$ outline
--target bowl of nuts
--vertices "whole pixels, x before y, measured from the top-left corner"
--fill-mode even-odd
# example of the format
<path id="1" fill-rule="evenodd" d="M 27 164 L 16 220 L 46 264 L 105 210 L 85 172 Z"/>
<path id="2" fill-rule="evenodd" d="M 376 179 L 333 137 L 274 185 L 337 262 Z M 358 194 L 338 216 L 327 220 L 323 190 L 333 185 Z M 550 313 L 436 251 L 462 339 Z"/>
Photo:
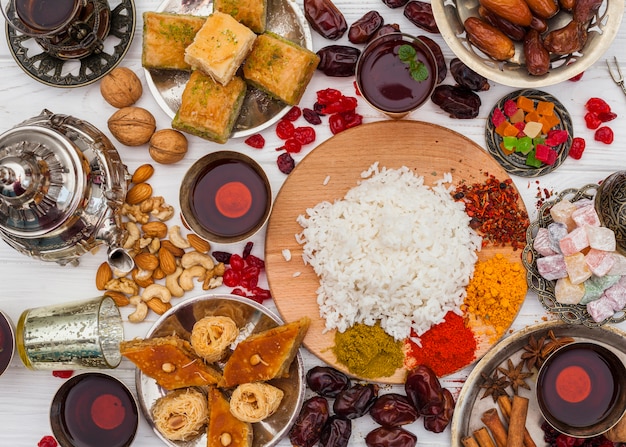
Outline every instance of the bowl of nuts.
<path id="1" fill-rule="evenodd" d="M 624 2 L 613 0 L 588 0 L 564 2 L 542 2 L 535 0 L 508 0 L 504 2 L 489 0 L 450 1 L 434 0 L 431 7 L 437 24 L 444 39 L 456 56 L 476 72 L 495 82 L 519 88 L 537 88 L 555 84 L 575 77 L 583 72 L 600 58 L 612 43 L 620 26 L 624 10 Z"/>

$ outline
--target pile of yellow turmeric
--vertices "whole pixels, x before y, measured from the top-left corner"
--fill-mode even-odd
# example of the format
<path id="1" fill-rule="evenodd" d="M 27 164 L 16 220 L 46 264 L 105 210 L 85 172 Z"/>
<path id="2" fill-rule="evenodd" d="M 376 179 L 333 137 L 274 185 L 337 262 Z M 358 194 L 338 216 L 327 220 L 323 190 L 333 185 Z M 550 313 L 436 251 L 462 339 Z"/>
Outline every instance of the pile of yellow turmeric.
<path id="1" fill-rule="evenodd" d="M 474 274 L 467 288 L 467 295 L 462 306 L 465 315 L 471 316 L 466 319 L 466 325 L 488 325 L 494 328 L 493 341 L 501 337 L 517 314 L 527 292 L 526 272 L 520 263 L 511 262 L 499 253 L 485 261 L 479 261 L 475 266 Z"/>

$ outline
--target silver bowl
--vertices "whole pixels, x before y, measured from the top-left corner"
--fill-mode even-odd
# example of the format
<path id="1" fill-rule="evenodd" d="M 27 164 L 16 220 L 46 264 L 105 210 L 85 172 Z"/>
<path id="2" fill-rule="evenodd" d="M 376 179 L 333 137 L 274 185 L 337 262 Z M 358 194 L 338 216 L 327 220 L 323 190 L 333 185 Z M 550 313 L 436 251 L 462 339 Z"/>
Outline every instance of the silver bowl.
<path id="1" fill-rule="evenodd" d="M 510 60 L 499 62 L 487 56 L 469 42 L 463 26 L 464 20 L 471 16 L 478 16 L 479 0 L 433 0 L 431 4 L 437 25 L 444 39 L 455 55 L 473 70 L 491 80 L 498 83 L 519 88 L 540 88 L 567 80 L 583 72 L 598 60 L 607 50 L 615 38 L 620 26 L 624 10 L 624 0 L 605 0 L 590 24 L 586 44 L 580 52 L 552 58 L 549 73 L 542 76 L 534 76 L 527 73 L 521 42 L 515 42 L 516 49 L 515 54 Z M 571 13 L 562 11 L 548 21 L 549 29 L 559 29 L 571 20 Z"/>
<path id="2" fill-rule="evenodd" d="M 598 215 L 603 226 L 611 229 L 615 234 L 617 245 L 617 249 L 621 254 L 626 256 L 626 171 L 617 171 L 606 178 L 599 186 L 595 199 L 595 208 Z"/>

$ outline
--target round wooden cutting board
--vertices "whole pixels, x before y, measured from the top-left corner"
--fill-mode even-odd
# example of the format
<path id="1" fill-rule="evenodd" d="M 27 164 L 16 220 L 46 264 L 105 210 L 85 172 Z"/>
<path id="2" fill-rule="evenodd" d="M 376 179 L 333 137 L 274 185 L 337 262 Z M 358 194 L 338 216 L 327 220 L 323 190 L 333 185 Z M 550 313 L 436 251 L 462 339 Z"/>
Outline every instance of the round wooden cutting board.
<path id="1" fill-rule="evenodd" d="M 278 194 L 267 227 L 265 250 L 266 271 L 271 292 L 278 310 L 285 321 L 290 322 L 305 316 L 311 317 L 311 325 L 303 342 L 306 348 L 322 360 L 344 372 L 348 372 L 342 364 L 338 363 L 332 351 L 334 343 L 334 331 L 324 332 L 325 322 L 319 315 L 316 292 L 320 281 L 311 267 L 303 264 L 301 247 L 295 239 L 302 229 L 295 219 L 320 202 L 340 199 L 361 180 L 361 173 L 378 161 L 380 167 L 397 168 L 405 166 L 424 177 L 425 184 L 431 185 L 448 173 L 452 174 L 453 184 L 483 182 L 487 173 L 501 180 L 509 179 L 509 175 L 491 156 L 473 141 L 453 131 L 437 125 L 416 121 L 400 120 L 366 124 L 341 132 L 318 146 L 300 162 L 288 177 Z M 479 260 L 489 259 L 496 253 L 502 253 L 510 260 L 520 263 L 521 250 L 514 251 L 511 247 L 486 246 L 479 254 Z M 403 383 L 406 371 L 399 369 L 393 376 L 375 379 L 384 383 Z M 494 344 L 478 340 L 477 360 Z M 286 248 L 291 252 L 291 260 L 287 261 L 283 253 Z M 520 198 L 520 206 L 524 209 L 524 205 Z"/>

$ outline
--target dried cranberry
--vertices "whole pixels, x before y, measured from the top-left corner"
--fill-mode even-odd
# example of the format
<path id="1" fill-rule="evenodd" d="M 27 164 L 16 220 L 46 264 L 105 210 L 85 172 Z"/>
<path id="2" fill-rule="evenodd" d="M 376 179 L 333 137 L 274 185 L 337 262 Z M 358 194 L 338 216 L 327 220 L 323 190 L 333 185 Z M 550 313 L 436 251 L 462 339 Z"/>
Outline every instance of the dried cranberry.
<path id="1" fill-rule="evenodd" d="M 584 71 L 580 73 L 570 78 L 569 77 L 569 81 L 576 82 L 581 80 L 584 74 Z"/>
<path id="2" fill-rule="evenodd" d="M 326 89 L 322 90 L 316 92 L 317 102 L 322 105 L 327 105 L 332 103 L 340 99 L 344 95 L 339 90 L 331 88 Z"/>
<path id="3" fill-rule="evenodd" d="M 52 376 L 64 379 L 70 378 L 73 374 L 73 371 L 69 370 L 59 371 L 61 370 L 56 370 L 52 372 Z"/>
<path id="4" fill-rule="evenodd" d="M 280 171 L 284 174 L 289 174 L 295 167 L 295 161 L 287 151 L 278 156 L 277 160 L 277 164 Z"/>
<path id="5" fill-rule="evenodd" d="M 357 99 L 353 97 L 343 96 L 340 99 L 332 103 L 326 105 L 323 110 L 325 114 L 330 114 L 342 112 L 350 111 L 355 109 L 357 105 Z"/>
<path id="6" fill-rule="evenodd" d="M 601 98 L 594 97 L 589 99 L 585 105 L 585 108 L 589 111 L 598 114 L 604 112 L 610 112 L 611 110 L 609 105 Z"/>
<path id="7" fill-rule="evenodd" d="M 234 288 L 231 292 L 231 294 L 240 296 L 245 297 L 247 297 L 248 296 L 245 290 L 242 289 L 238 287 L 236 288 Z"/>
<path id="8" fill-rule="evenodd" d="M 254 245 L 255 244 L 251 241 L 248 241 L 244 247 L 244 248 L 241 255 L 244 260 L 249 256 Z"/>
<path id="9" fill-rule="evenodd" d="M 611 121 L 616 118 L 617 118 L 617 114 L 609 111 L 610 112 L 601 112 L 597 114 L 598 119 L 602 122 L 606 122 Z"/>
<path id="10" fill-rule="evenodd" d="M 309 108 L 304 108 L 302 112 L 303 114 L 304 119 L 309 123 L 313 125 L 317 125 L 321 124 L 322 121 L 318 113 L 313 110 Z"/>
<path id="11" fill-rule="evenodd" d="M 40 441 L 37 443 L 38 447 L 56 447 L 59 445 L 58 444 L 54 437 L 49 435 L 45 435 L 47 436 L 42 437 Z"/>
<path id="12" fill-rule="evenodd" d="M 221 262 L 225 264 L 229 264 L 230 263 L 231 253 L 230 253 L 223 251 L 215 251 L 211 253 L 217 262 Z"/>
<path id="13" fill-rule="evenodd" d="M 245 143 L 250 146 L 257 149 L 261 149 L 263 148 L 265 144 L 265 140 L 263 136 L 259 134 L 254 134 L 244 140 Z"/>
<path id="14" fill-rule="evenodd" d="M 591 112 L 587 112 L 584 117 L 584 118 L 587 128 L 592 129 L 597 129 L 601 124 L 602 123 L 596 114 L 596 113 Z"/>
<path id="15" fill-rule="evenodd" d="M 271 293 L 270 291 L 257 286 L 258 287 L 254 287 L 251 291 L 254 296 L 262 301 L 272 298 Z"/>
<path id="16" fill-rule="evenodd" d="M 250 266 L 254 266 L 262 270 L 262 269 L 266 268 L 263 260 L 253 255 L 250 255 L 245 258 L 246 262 L 246 265 Z"/>
<path id="17" fill-rule="evenodd" d="M 278 150 L 285 150 L 289 153 L 298 153 L 300 152 L 302 148 L 302 144 L 295 138 L 290 138 L 285 141 L 285 142 L 282 147 L 277 149 Z"/>
<path id="18" fill-rule="evenodd" d="M 276 129 L 276 135 L 281 139 L 286 140 L 292 137 L 294 132 L 295 127 L 292 122 L 284 119 L 281 119 L 278 123 Z"/>
<path id="19" fill-rule="evenodd" d="M 337 113 L 330 116 L 329 119 L 329 124 L 331 132 L 334 135 L 343 131 L 347 128 L 345 120 L 342 114 Z"/>
<path id="20" fill-rule="evenodd" d="M 342 112 L 341 114 L 345 122 L 345 125 L 346 129 L 349 128 L 355 127 L 361 124 L 362 124 L 362 115 L 359 114 L 354 111 L 348 111 L 346 112 Z"/>
<path id="21" fill-rule="evenodd" d="M 241 281 L 240 285 L 245 288 L 245 289 L 250 290 L 257 286 L 258 284 L 258 277 L 252 276 L 248 278 L 241 278 Z"/>
<path id="22" fill-rule="evenodd" d="M 300 144 L 304 145 L 309 144 L 315 141 L 316 137 L 315 131 L 312 127 L 308 126 L 301 126 L 296 128 L 294 131 L 294 137 Z"/>
<path id="23" fill-rule="evenodd" d="M 594 137 L 595 140 L 606 144 L 610 144 L 613 142 L 614 138 L 614 134 L 611 128 L 607 127 L 608 126 L 603 126 L 596 130 Z"/>
<path id="24" fill-rule="evenodd" d="M 283 118 L 284 119 L 290 121 L 295 121 L 300 117 L 302 113 L 301 109 L 297 106 L 293 106 L 287 113 Z"/>
<path id="25" fill-rule="evenodd" d="M 242 271 L 245 266 L 245 262 L 242 256 L 241 256 L 237 254 L 232 254 L 230 258 L 230 263 L 229 263 L 231 268 L 236 271 Z"/>
<path id="26" fill-rule="evenodd" d="M 258 278 L 260 274 L 260 270 L 257 266 L 249 265 L 244 268 L 242 272 L 242 279 Z"/>
<path id="27" fill-rule="evenodd" d="M 241 283 L 241 276 L 239 272 L 232 269 L 232 268 L 230 269 L 226 269 L 223 275 L 223 284 L 228 287 L 232 287 L 239 286 Z"/>

